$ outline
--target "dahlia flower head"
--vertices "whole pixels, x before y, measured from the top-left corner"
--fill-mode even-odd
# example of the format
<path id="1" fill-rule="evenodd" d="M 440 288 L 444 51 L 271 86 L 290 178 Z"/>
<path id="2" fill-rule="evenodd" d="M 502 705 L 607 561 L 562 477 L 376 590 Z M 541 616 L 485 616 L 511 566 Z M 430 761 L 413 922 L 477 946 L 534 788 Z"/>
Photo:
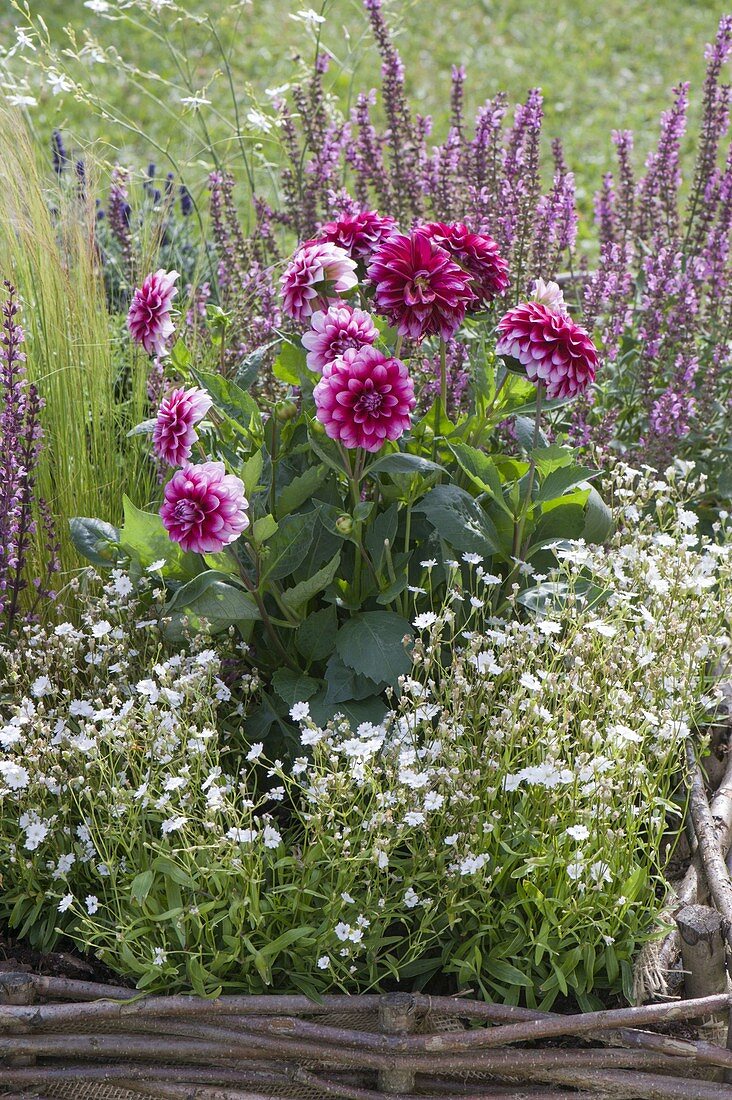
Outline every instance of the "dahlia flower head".
<path id="1" fill-rule="evenodd" d="M 387 237 L 393 234 L 397 229 L 397 224 L 394 218 L 366 210 L 356 214 L 343 215 L 339 219 L 323 224 L 315 239 L 319 241 L 333 243 L 344 249 L 354 260 L 366 261 Z"/>
<path id="2" fill-rule="evenodd" d="M 470 285 L 476 299 L 468 305 L 469 312 L 483 309 L 506 291 L 510 283 L 507 261 L 502 256 L 498 245 L 490 235 L 474 233 L 462 222 L 448 224 L 437 222 L 420 226 L 415 232 L 426 237 L 449 253 L 452 258 L 470 277 Z"/>
<path id="3" fill-rule="evenodd" d="M 142 346 L 148 354 L 162 356 L 167 353 L 171 336 L 174 332 L 174 326 L 171 315 L 172 302 L 179 290 L 173 285 L 179 277 L 179 272 L 160 269 L 145 278 L 141 287 L 135 289 L 127 318 L 127 326 L 133 339 Z"/>
<path id="4" fill-rule="evenodd" d="M 418 342 L 428 335 L 438 335 L 448 341 L 464 321 L 467 307 L 477 300 L 471 288 L 471 276 L 456 263 L 445 249 L 436 245 L 423 233 L 415 232 L 410 235 L 394 234 L 385 241 L 374 254 L 367 270 L 369 279 L 375 288 L 374 300 L 377 311 L 385 316 L 401 335 Z"/>
<path id="5" fill-rule="evenodd" d="M 398 359 L 390 357 L 374 347 L 368 345 L 358 349 L 350 348 L 338 359 L 325 365 L 322 376 L 314 390 L 317 418 L 324 425 L 327 435 L 351 449 L 360 447 L 370 452 L 377 452 L 385 442 L 397 440 L 410 426 L 410 414 L 416 403 L 413 384 L 405 364 Z"/>
<path id="6" fill-rule="evenodd" d="M 190 458 L 193 445 L 199 438 L 194 426 L 205 417 L 212 405 L 212 400 L 202 389 L 175 389 L 162 400 L 157 415 L 153 432 L 153 445 L 155 453 L 166 463 L 171 466 L 180 466 Z"/>
<path id="7" fill-rule="evenodd" d="M 374 344 L 379 334 L 371 315 L 361 309 L 340 301 L 325 311 L 318 311 L 311 316 L 311 329 L 302 336 L 302 343 L 308 352 L 306 361 L 309 369 L 316 372 L 321 372 L 327 364 L 342 356 L 346 350 Z"/>
<path id="8" fill-rule="evenodd" d="M 246 512 L 247 502 L 242 481 L 234 475 L 227 474 L 223 462 L 206 462 L 195 465 L 187 464 L 177 471 L 165 487 L 164 498 L 160 513 L 164 525 L 171 539 L 180 544 L 185 551 L 196 553 L 216 553 L 237 539 L 250 524 Z"/>
<path id="9" fill-rule="evenodd" d="M 341 296 L 357 285 L 356 263 L 343 248 L 329 242 L 308 241 L 300 246 L 291 259 L 281 278 L 283 309 L 293 320 L 300 322 L 307 320 L 313 313 L 338 301 Z"/>
<path id="10" fill-rule="evenodd" d="M 594 380 L 598 363 L 597 351 L 588 333 L 568 316 L 536 301 L 521 303 L 507 312 L 498 323 L 499 338 L 496 347 L 497 354 L 513 357 L 523 366 L 530 381 L 536 385 L 543 384 L 546 388 L 546 395 L 549 400 L 575 397 L 585 391 Z"/>
<path id="11" fill-rule="evenodd" d="M 532 285 L 531 300 L 537 302 L 546 306 L 553 311 L 559 313 L 568 314 L 568 310 L 562 290 L 556 282 L 552 281 L 545 282 L 542 278 L 537 278 Z"/>

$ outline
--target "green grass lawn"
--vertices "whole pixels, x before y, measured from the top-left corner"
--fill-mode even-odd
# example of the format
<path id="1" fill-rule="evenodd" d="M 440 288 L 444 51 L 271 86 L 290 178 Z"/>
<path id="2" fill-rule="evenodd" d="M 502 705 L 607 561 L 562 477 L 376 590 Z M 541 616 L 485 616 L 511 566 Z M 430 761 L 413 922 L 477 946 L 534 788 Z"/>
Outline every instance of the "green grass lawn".
<path id="1" fill-rule="evenodd" d="M 655 136 L 657 116 L 667 103 L 669 89 L 681 79 L 690 79 L 697 94 L 703 81 L 705 43 L 713 38 L 723 5 L 707 0 L 663 0 L 651 7 L 646 0 L 555 0 L 457 0 L 451 6 L 428 0 L 395 0 L 386 8 L 399 30 L 399 45 L 405 61 L 410 90 L 419 109 L 434 116 L 436 133 L 443 134 L 451 64 L 462 63 L 468 68 L 467 101 L 471 108 L 503 88 L 515 99 L 537 84 L 545 93 L 548 137 L 561 136 L 578 180 L 581 204 L 587 206 L 602 173 L 612 162 L 610 130 L 628 127 L 636 131 L 639 162 Z M 237 8 L 226 0 L 180 0 L 185 10 L 207 10 L 218 19 L 232 46 L 233 69 L 242 104 L 248 103 L 247 84 L 257 92 L 292 78 L 294 59 L 313 50 L 303 24 L 288 18 L 309 0 L 258 0 Z M 32 9 L 43 16 L 55 41 L 63 42 L 63 26 L 70 22 L 81 40 L 84 27 L 141 67 L 164 77 L 172 76 L 171 60 L 158 40 L 141 32 L 133 33 L 83 7 L 82 0 L 29 0 Z M 353 0 L 328 0 L 322 40 L 343 66 L 329 78 L 334 91 L 345 100 L 354 89 L 375 83 L 379 68 L 361 5 Z M 128 159 L 147 160 L 149 147 L 108 122 L 90 117 L 89 109 L 69 95 L 53 96 L 45 89 L 38 107 L 31 109 L 38 136 L 44 139 L 54 124 L 72 132 L 81 144 L 101 137 Z M 179 141 L 169 118 L 109 65 L 88 67 L 88 73 L 105 95 L 163 144 Z M 209 34 L 185 32 L 195 80 L 204 81 L 216 63 Z M 4 1 L 0 22 L 8 31 L 5 41 L 12 44 L 12 26 L 20 21 Z M 226 93 L 223 77 L 210 89 L 215 106 Z M 14 73 L 22 67 L 17 55 L 8 63 Z"/>

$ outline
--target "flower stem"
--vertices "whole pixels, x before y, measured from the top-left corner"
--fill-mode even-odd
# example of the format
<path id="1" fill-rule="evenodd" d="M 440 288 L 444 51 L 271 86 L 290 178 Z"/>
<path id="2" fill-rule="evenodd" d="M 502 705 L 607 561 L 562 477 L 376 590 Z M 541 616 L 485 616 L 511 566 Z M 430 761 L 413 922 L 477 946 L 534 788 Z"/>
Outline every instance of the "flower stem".
<path id="1" fill-rule="evenodd" d="M 536 471 L 536 460 L 535 453 L 538 446 L 544 390 L 543 383 L 538 383 L 537 391 L 532 448 L 530 457 L 526 493 L 521 508 L 519 516 L 516 521 L 514 530 L 513 553 L 514 558 L 522 558 L 522 542 L 525 523 L 528 511 L 531 506 L 533 489 Z"/>

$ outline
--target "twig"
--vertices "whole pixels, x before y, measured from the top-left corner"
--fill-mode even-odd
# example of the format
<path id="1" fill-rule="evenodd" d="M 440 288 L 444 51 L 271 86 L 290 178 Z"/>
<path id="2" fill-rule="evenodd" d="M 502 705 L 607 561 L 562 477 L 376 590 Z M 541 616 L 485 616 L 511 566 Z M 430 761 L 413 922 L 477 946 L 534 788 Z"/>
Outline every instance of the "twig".
<path id="1" fill-rule="evenodd" d="M 698 849 L 705 875 L 713 900 L 723 919 L 723 934 L 728 945 L 732 951 L 732 884 L 723 854 L 720 848 L 718 833 L 705 791 L 704 779 L 695 755 L 693 743 L 687 739 L 686 754 L 691 781 L 689 812 L 698 843 Z"/>
<path id="2" fill-rule="evenodd" d="M 718 845 L 723 855 L 727 854 L 732 844 L 732 751 L 727 756 L 726 770 L 712 799 L 710 809 L 714 821 Z M 673 911 L 676 912 L 687 904 L 705 903 L 709 895 L 709 890 L 704 877 L 701 857 L 698 852 L 692 859 L 677 892 Z M 680 955 L 680 940 L 678 930 L 674 928 L 662 941 L 658 950 L 658 964 L 661 970 L 666 972 L 670 971 L 678 960 Z"/>

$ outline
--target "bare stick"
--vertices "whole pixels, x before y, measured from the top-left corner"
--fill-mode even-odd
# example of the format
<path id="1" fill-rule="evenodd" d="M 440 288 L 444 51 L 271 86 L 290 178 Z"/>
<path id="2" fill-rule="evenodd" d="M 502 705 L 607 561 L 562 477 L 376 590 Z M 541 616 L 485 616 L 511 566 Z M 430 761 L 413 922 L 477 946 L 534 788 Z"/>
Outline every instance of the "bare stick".
<path id="1" fill-rule="evenodd" d="M 725 922 L 724 934 L 728 944 L 732 950 L 732 886 L 725 860 L 720 848 L 718 835 L 713 816 L 706 795 L 702 772 L 696 760 L 692 743 L 687 739 L 686 748 L 687 762 L 691 780 L 689 811 L 696 836 L 706 879 L 714 902 Z"/>
<path id="2" fill-rule="evenodd" d="M 710 805 L 711 815 L 714 821 L 718 847 L 724 856 L 729 851 L 732 844 L 732 751 L 727 758 L 727 767 Z M 698 852 L 692 860 L 678 889 L 675 906 L 677 910 L 689 904 L 705 903 L 709 896 L 709 888 L 705 880 L 702 861 Z M 658 955 L 660 968 L 665 971 L 670 971 L 678 960 L 680 952 L 679 932 L 675 929 L 665 937 L 660 946 Z"/>

